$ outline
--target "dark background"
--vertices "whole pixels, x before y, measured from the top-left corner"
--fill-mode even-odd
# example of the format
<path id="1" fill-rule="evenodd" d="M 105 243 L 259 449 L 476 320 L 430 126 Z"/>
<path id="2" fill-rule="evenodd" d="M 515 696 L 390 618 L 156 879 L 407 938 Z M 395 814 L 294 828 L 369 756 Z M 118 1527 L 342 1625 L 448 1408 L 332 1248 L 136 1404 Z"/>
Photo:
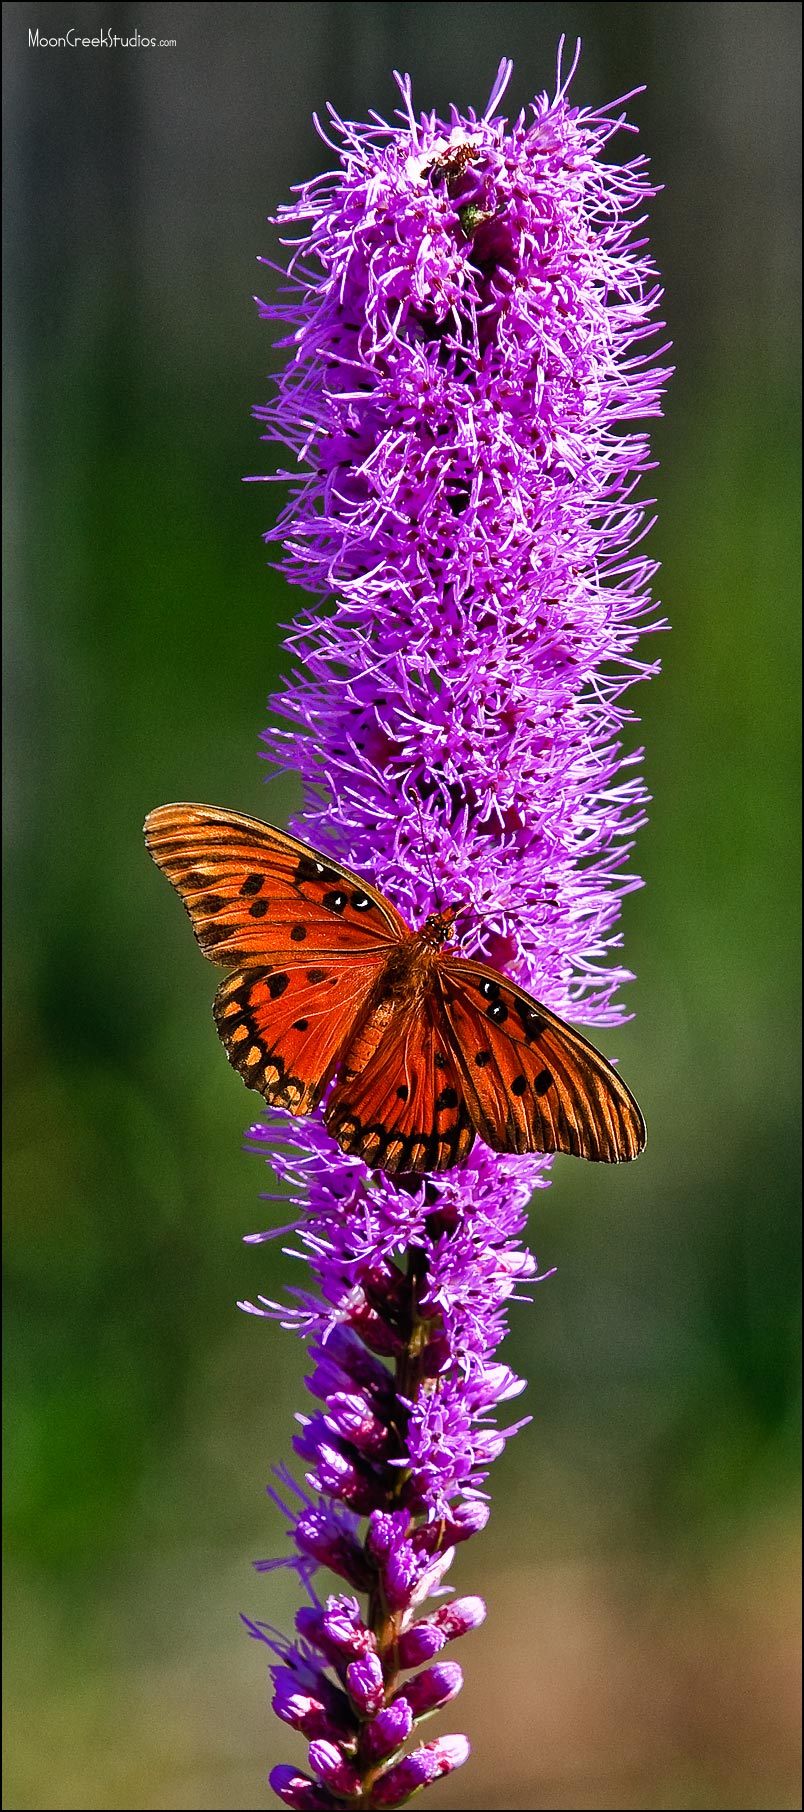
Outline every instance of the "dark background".
<path id="1" fill-rule="evenodd" d="M 304 1750 L 269 1714 L 263 1656 L 237 1626 L 238 1609 L 287 1626 L 296 1596 L 290 1580 L 252 1575 L 250 1558 L 285 1550 L 281 1522 L 262 1493 L 272 1462 L 289 1456 L 303 1352 L 287 1333 L 237 1314 L 234 1300 L 292 1282 L 292 1260 L 239 1242 L 274 1213 L 257 1199 L 268 1174 L 238 1150 L 251 1104 L 218 1050 L 208 1011 L 215 979 L 142 847 L 140 823 L 152 805 L 189 796 L 282 820 L 296 798 L 292 780 L 265 790 L 256 747 L 294 598 L 267 566 L 260 538 L 279 502 L 276 490 L 239 481 L 271 466 L 249 409 L 266 395 L 273 354 L 249 297 L 271 283 L 254 256 L 278 251 L 265 215 L 328 159 L 309 121 L 328 99 L 352 118 L 395 107 L 392 67 L 411 70 L 418 107 L 484 106 L 501 55 L 516 58 L 509 112 L 552 83 L 558 34 L 585 40 L 573 100 L 599 104 L 645 81 L 630 109 L 664 192 L 652 207 L 652 232 L 678 368 L 655 439 L 661 593 L 675 631 L 663 641 L 664 673 L 641 697 L 653 809 L 637 858 L 648 887 L 626 903 L 635 1018 L 616 1044 L 651 1126 L 647 1156 L 613 1175 L 562 1160 L 532 1215 L 532 1244 L 558 1275 L 515 1311 L 505 1358 L 529 1376 L 532 1423 L 495 1467 L 491 1529 L 459 1554 L 454 1583 L 489 1600 L 487 1626 L 463 1644 L 468 1687 L 442 1727 L 470 1731 L 473 1762 L 431 1798 L 452 1808 L 784 1808 L 798 1805 L 798 1213 L 797 941 L 798 105 L 799 7 L 786 4 L 308 4 L 8 5 L 5 9 L 7 172 L 7 1299 L 8 1807 L 256 1808 L 268 1803 L 267 1766 Z M 34 27 L 174 37 L 172 50 L 29 50 Z"/>

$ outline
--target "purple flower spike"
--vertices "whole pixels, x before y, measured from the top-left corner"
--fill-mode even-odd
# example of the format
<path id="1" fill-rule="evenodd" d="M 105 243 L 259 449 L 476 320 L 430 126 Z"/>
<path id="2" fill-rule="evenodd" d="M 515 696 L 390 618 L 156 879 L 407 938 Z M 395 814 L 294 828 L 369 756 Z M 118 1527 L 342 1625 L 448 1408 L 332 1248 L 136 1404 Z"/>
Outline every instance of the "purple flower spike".
<path id="1" fill-rule="evenodd" d="M 265 733 L 269 759 L 302 775 L 305 805 L 294 832 L 378 884 L 414 928 L 440 903 L 458 908 L 459 952 L 505 971 L 557 1013 L 608 1029 L 622 1022 L 621 898 L 640 883 L 627 864 L 648 801 L 633 743 L 629 688 L 657 670 L 636 653 L 640 634 L 664 627 L 651 612 L 652 562 L 642 550 L 650 506 L 635 494 L 651 459 L 643 421 L 657 414 L 667 372 L 648 346 L 661 293 L 644 239 L 647 160 L 612 161 L 611 139 L 626 124 L 621 110 L 571 107 L 559 52 L 558 87 L 509 124 L 498 109 L 512 66 L 503 62 L 485 114 L 415 115 L 407 77 L 395 122 L 357 125 L 329 113 L 338 167 L 301 187 L 279 218 L 288 255 L 281 299 L 260 309 L 285 325 L 287 360 L 273 400 L 258 410 L 268 439 L 290 449 L 289 498 L 271 538 L 282 545 L 281 570 L 311 596 L 289 638 L 293 676 L 274 704 L 286 727 Z M 385 1176 L 339 1150 L 317 1116 L 260 1121 L 248 1134 L 289 1194 L 294 1256 L 308 1268 L 288 1307 L 264 1300 L 243 1307 L 293 1328 L 309 1343 L 312 1414 L 298 1418 L 304 1488 L 283 1472 L 273 1500 L 289 1515 L 295 1566 L 311 1600 L 297 1615 L 298 1647 L 269 1640 L 282 1665 L 273 1670 L 278 1714 L 310 1739 L 310 1775 L 275 1768 L 272 1787 L 288 1806 L 394 1807 L 467 1759 L 467 1739 L 449 1735 L 400 1754 L 420 1722 L 459 1693 L 463 1670 L 439 1651 L 484 1621 L 481 1598 L 445 1601 L 454 1553 L 488 1521 L 488 1471 L 522 1421 L 508 1407 L 525 1386 L 497 1356 L 511 1301 L 525 1298 L 540 1273 L 521 1240 L 533 1191 L 550 1183 L 551 1155 L 510 1156 L 478 1141 L 462 1164 L 438 1176 Z M 344 1593 L 318 1601 L 312 1579 L 322 1565 L 346 1581 Z"/>

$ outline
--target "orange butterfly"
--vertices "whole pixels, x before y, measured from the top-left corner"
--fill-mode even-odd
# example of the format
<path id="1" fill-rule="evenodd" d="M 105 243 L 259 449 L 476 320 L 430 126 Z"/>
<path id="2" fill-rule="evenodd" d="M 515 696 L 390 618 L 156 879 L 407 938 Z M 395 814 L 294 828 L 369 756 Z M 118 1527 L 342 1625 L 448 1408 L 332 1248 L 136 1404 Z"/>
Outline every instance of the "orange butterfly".
<path id="1" fill-rule="evenodd" d="M 310 1114 L 336 1073 L 338 1083 L 325 1104 L 325 1124 L 343 1150 L 388 1173 L 444 1172 L 468 1156 L 477 1133 L 494 1150 L 512 1153 L 564 1151 L 591 1160 L 614 1162 L 635 1158 L 645 1146 L 646 1130 L 639 1106 L 614 1070 L 584 1038 L 499 972 L 446 951 L 455 914 L 452 909 L 430 914 L 420 932 L 413 932 L 383 894 L 335 861 L 283 832 L 245 815 L 201 805 L 174 804 L 150 812 L 144 827 L 148 851 L 180 893 L 205 956 L 235 971 L 221 983 L 214 1000 L 215 1022 L 229 1058 L 248 1086 L 296 1116 Z"/>

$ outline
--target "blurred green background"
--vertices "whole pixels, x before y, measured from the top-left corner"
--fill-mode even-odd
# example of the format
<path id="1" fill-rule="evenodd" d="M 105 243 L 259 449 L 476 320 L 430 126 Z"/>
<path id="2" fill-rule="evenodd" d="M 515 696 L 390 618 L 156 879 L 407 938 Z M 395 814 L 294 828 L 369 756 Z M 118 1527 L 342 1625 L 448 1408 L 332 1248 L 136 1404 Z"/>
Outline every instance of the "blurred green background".
<path id="1" fill-rule="evenodd" d="M 250 1102 L 219 1052 L 208 1012 L 214 981 L 140 841 L 144 812 L 166 799 L 208 799 L 281 820 L 294 802 L 293 780 L 265 789 L 256 747 L 294 598 L 267 566 L 260 539 L 278 492 L 239 480 L 270 465 L 250 415 L 274 358 L 249 296 L 270 283 L 254 256 L 278 250 L 264 216 L 326 160 L 309 118 L 328 99 L 352 118 L 394 108 L 393 67 L 411 70 L 418 106 L 484 105 L 500 56 L 515 57 L 511 112 L 552 81 L 558 34 L 585 40 L 573 99 L 597 104 L 646 82 L 630 109 L 663 190 L 651 219 L 678 369 L 656 437 L 660 592 L 675 629 L 662 643 L 665 672 L 641 697 L 653 809 L 637 858 L 648 887 L 628 901 L 625 927 L 636 1019 L 615 1042 L 651 1126 L 647 1156 L 613 1175 L 563 1160 L 533 1212 L 532 1245 L 559 1274 L 516 1310 L 505 1356 L 529 1377 L 532 1423 L 495 1467 L 491 1529 L 458 1556 L 455 1585 L 488 1598 L 489 1622 L 465 1644 L 466 1693 L 442 1727 L 469 1730 L 474 1760 L 431 1798 L 451 1808 L 782 1808 L 798 1806 L 798 1267 L 800 1171 L 797 1054 L 798 90 L 800 7 L 787 4 L 424 4 L 8 5 L 4 10 L 7 152 L 7 1031 L 6 1806 L 14 1808 L 255 1808 L 268 1804 L 267 1767 L 304 1749 L 271 1719 L 263 1656 L 240 1631 L 237 1610 L 287 1626 L 296 1596 L 291 1580 L 252 1575 L 251 1558 L 285 1549 L 281 1522 L 262 1493 L 272 1462 L 288 1457 L 304 1354 L 289 1334 L 237 1314 L 236 1298 L 275 1293 L 294 1268 L 277 1250 L 240 1244 L 274 1212 L 257 1199 L 269 1176 L 239 1150 Z M 30 50 L 28 29 L 50 36 L 70 27 L 177 39 L 172 50 Z"/>

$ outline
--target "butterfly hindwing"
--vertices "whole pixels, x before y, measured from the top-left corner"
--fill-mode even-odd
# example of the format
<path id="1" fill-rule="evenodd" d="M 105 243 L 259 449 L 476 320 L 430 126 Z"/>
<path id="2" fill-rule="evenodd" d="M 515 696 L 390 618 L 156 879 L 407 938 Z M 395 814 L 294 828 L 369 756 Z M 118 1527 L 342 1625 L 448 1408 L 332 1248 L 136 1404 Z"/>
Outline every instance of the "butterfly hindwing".
<path id="1" fill-rule="evenodd" d="M 578 1033 L 499 973 L 471 960 L 444 957 L 438 967 L 439 987 L 471 1119 L 483 1140 L 494 1149 L 512 1152 L 565 1152 L 595 1161 L 615 1162 L 636 1157 L 645 1145 L 645 1125 L 638 1105 L 612 1066 Z"/>
<path id="2" fill-rule="evenodd" d="M 178 804 L 157 808 L 145 821 L 146 842 L 152 856 L 182 897 L 200 946 L 212 961 L 227 966 L 267 963 L 277 954 L 296 957 L 381 950 L 410 933 L 394 907 L 375 889 L 335 861 L 316 852 L 290 835 L 242 814 L 200 805 Z"/>
<path id="3" fill-rule="evenodd" d="M 238 970 L 227 976 L 215 994 L 213 1008 L 216 1025 L 229 1059 L 247 1085 L 263 1095 L 271 1105 L 284 1108 L 296 1116 L 310 1113 L 352 1039 L 381 970 L 382 959 L 375 954 L 363 959 L 334 958 L 315 964 L 288 963 L 286 967 Z"/>
<path id="4" fill-rule="evenodd" d="M 466 1157 L 474 1141 L 474 1130 L 466 1108 L 461 1077 L 440 1018 L 436 998 L 431 992 L 392 1016 L 379 1042 L 373 1041 L 371 1019 L 362 1035 L 372 1053 L 356 1073 L 351 1066 L 361 1061 L 361 1037 L 345 1057 L 344 1069 L 325 1109 L 325 1123 L 344 1151 L 359 1156 L 369 1165 L 390 1173 L 427 1173 L 444 1171 Z"/>

